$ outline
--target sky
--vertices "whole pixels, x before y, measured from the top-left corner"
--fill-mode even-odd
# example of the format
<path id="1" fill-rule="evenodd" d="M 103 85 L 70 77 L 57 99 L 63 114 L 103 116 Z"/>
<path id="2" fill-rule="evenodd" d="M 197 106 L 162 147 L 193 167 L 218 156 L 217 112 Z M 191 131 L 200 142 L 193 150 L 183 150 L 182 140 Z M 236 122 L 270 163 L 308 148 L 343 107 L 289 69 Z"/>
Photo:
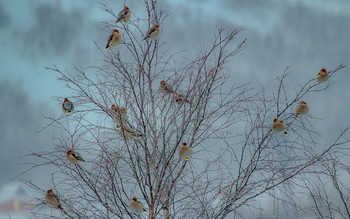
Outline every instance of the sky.
<path id="1" fill-rule="evenodd" d="M 70 1 L 66 0 L 37 0 L 33 1 L 11 0 L 0 0 L 0 101 L 4 104 L 0 111 L 0 184 L 12 181 L 25 167 L 22 163 L 23 156 L 31 152 L 53 147 L 50 129 L 37 133 L 45 124 L 42 114 L 53 116 L 61 115 L 60 103 L 54 97 L 69 95 L 69 91 L 57 79 L 57 74 L 43 67 L 56 65 L 63 70 L 71 71 L 74 65 L 83 67 L 98 65 L 103 57 L 96 46 L 103 48 L 109 34 L 101 22 L 113 22 L 113 18 L 102 10 L 97 1 L 87 0 Z M 241 83 L 250 82 L 255 85 L 265 86 L 268 93 L 275 91 L 270 88 L 276 86 L 276 77 L 282 74 L 286 67 L 290 66 L 291 76 L 289 80 L 289 87 L 291 91 L 302 81 L 316 76 L 320 68 L 324 66 L 328 69 L 333 69 L 342 64 L 350 66 L 350 16 L 349 12 L 350 0 L 307 0 L 285 0 L 218 0 L 171 0 L 163 2 L 164 7 L 172 12 L 162 30 L 161 39 L 168 43 L 167 47 L 174 52 L 185 50 L 183 57 L 194 56 L 193 48 L 199 48 L 211 39 L 217 26 L 240 26 L 244 28 L 240 37 L 248 41 L 242 53 L 234 58 L 230 66 L 235 79 Z M 327 133 L 322 138 L 327 138 L 350 123 L 349 110 L 350 94 L 348 90 L 349 68 L 345 68 L 330 80 L 334 85 L 320 96 L 311 95 L 307 101 L 311 103 L 311 109 L 318 109 L 312 115 L 323 119 L 319 131 Z M 124 1 L 100 0 L 99 2 L 107 4 L 117 13 L 122 7 Z M 126 1 L 133 13 L 143 14 L 141 1 Z M 33 171 L 25 176 L 32 179 L 40 173 Z"/>

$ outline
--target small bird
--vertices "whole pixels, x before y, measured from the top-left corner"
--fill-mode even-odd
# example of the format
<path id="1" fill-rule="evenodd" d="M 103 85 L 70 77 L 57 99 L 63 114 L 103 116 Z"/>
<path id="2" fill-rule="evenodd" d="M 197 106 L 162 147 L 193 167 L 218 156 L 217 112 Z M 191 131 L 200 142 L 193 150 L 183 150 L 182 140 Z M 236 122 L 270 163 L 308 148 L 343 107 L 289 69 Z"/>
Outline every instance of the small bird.
<path id="1" fill-rule="evenodd" d="M 126 126 L 118 126 L 115 128 L 119 130 L 119 134 L 124 138 L 126 139 L 124 140 L 130 140 L 135 138 L 136 137 L 140 137 L 144 135 L 140 134 L 139 134 L 135 132 L 135 131 L 130 128 Z"/>
<path id="2" fill-rule="evenodd" d="M 176 103 L 181 104 L 186 103 L 191 104 L 191 102 L 184 98 L 184 96 L 180 94 L 175 94 L 174 99 Z"/>
<path id="3" fill-rule="evenodd" d="M 172 90 L 172 87 L 163 80 L 160 83 L 159 89 L 160 93 L 164 94 L 162 95 L 167 95 L 172 93 L 176 93 Z"/>
<path id="4" fill-rule="evenodd" d="M 121 21 L 126 22 L 131 18 L 131 12 L 127 6 L 124 6 L 124 9 L 122 11 L 121 10 L 117 16 L 116 24 Z"/>
<path id="5" fill-rule="evenodd" d="M 179 150 L 179 156 L 180 158 L 185 160 L 185 161 L 189 160 L 189 159 L 193 152 L 191 148 L 191 147 L 188 146 L 186 142 L 183 142 L 182 145 Z"/>
<path id="6" fill-rule="evenodd" d="M 159 25 L 155 24 L 147 31 L 146 35 L 143 40 L 153 39 L 157 39 L 159 35 L 160 32 Z"/>
<path id="7" fill-rule="evenodd" d="M 62 104 L 62 109 L 64 113 L 68 113 L 69 114 L 73 113 L 74 109 L 74 104 L 67 98 L 65 98 Z"/>
<path id="8" fill-rule="evenodd" d="M 109 37 L 107 44 L 105 48 L 105 50 L 109 50 L 107 49 L 111 46 L 115 46 L 120 45 L 122 41 L 122 37 L 118 30 L 117 29 L 113 29 L 111 35 Z"/>
<path id="9" fill-rule="evenodd" d="M 144 207 L 140 201 L 139 202 L 136 196 L 132 196 L 131 201 L 130 199 L 129 205 L 128 205 L 131 212 L 134 213 L 139 213 L 143 211 L 147 212 L 147 211 Z"/>
<path id="10" fill-rule="evenodd" d="M 61 210 L 63 210 L 63 208 L 59 202 L 59 198 L 58 197 L 53 191 L 53 189 L 49 189 L 49 191 L 48 189 L 46 195 L 46 199 L 45 201 L 48 206 L 52 208 L 57 208 Z"/>
<path id="11" fill-rule="evenodd" d="M 318 83 L 322 83 L 328 80 L 330 76 L 331 75 L 327 72 L 325 67 L 323 67 L 319 72 L 317 76 L 317 81 Z"/>
<path id="12" fill-rule="evenodd" d="M 296 110 L 296 114 L 295 118 L 298 119 L 300 114 L 302 116 L 307 116 L 309 112 L 309 108 L 306 102 L 305 101 L 301 101 L 298 106 Z"/>
<path id="13" fill-rule="evenodd" d="M 284 135 L 288 135 L 287 131 L 286 130 L 286 125 L 276 117 L 277 118 L 274 118 L 271 129 L 275 132 L 284 132 Z"/>
<path id="14" fill-rule="evenodd" d="M 85 162 L 85 161 L 78 152 L 76 152 L 72 149 L 68 149 L 66 153 L 66 157 L 71 163 L 76 164 L 80 161 Z"/>
<path id="15" fill-rule="evenodd" d="M 124 126 L 128 124 L 127 108 L 125 107 L 121 107 L 120 109 L 117 105 L 113 104 L 111 107 L 111 110 L 109 112 L 113 119 L 116 125 L 116 127 L 120 126 Z"/>

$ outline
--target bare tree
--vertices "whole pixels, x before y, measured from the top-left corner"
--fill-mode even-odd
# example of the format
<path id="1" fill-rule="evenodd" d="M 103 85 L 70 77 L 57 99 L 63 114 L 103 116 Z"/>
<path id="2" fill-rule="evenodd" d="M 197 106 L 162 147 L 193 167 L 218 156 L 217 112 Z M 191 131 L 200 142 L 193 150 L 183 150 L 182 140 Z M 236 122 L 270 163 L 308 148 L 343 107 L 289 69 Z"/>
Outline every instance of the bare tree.
<path id="1" fill-rule="evenodd" d="M 326 83 L 319 84 L 314 77 L 293 91 L 289 90 L 286 80 L 289 74 L 289 67 L 278 80 L 277 92 L 269 94 L 262 89 L 253 88 L 249 83 L 234 82 L 234 76 L 229 67 L 229 63 L 243 48 L 246 41 L 237 40 L 241 27 L 218 28 L 211 43 L 206 44 L 198 51 L 195 58 L 182 60 L 175 54 L 169 54 L 161 37 L 157 40 L 141 41 L 147 28 L 141 25 L 142 19 L 136 17 L 134 21 L 120 24 L 119 28 L 123 38 L 123 45 L 103 53 L 105 61 L 102 66 L 86 68 L 75 67 L 73 72 L 66 72 L 54 67 L 49 69 L 58 73 L 59 78 L 73 94 L 69 97 L 76 107 L 72 115 L 65 114 L 58 118 L 46 117 L 49 126 L 58 127 L 62 132 L 54 134 L 55 150 L 32 153 L 40 159 L 32 166 L 52 165 L 57 171 L 51 175 L 54 190 L 58 193 L 64 210 L 55 214 L 46 214 L 36 210 L 35 215 L 56 217 L 81 218 L 157 218 L 221 218 L 244 217 L 243 209 L 253 211 L 261 208 L 258 204 L 260 195 L 268 195 L 296 209 L 303 209 L 288 194 L 299 184 L 293 180 L 303 178 L 317 165 L 331 152 L 348 141 L 345 137 L 348 129 L 341 133 L 338 138 L 320 150 L 315 148 L 323 143 L 317 141 L 317 135 L 312 126 L 312 118 L 295 119 L 294 111 L 297 103 L 312 92 L 321 92 L 329 87 Z M 162 11 L 157 0 L 145 0 L 148 28 L 157 23 L 161 29 L 169 13 Z M 137 196 L 147 209 L 147 213 L 133 214 L 128 206 L 131 196 Z M 68 147 L 80 152 L 87 162 L 78 164 L 69 163 L 65 156 Z M 271 125 L 274 117 L 278 117 L 286 124 L 289 136 L 272 132 Z M 182 142 L 187 142 L 194 152 L 189 160 L 181 160 L 177 154 Z M 163 79 L 173 90 L 166 94 L 159 92 L 159 84 Z M 128 115 L 122 119 L 118 111 L 123 106 Z M 116 17 L 111 9 L 103 5 L 103 10 Z M 341 65 L 329 73 L 334 74 L 345 66 Z M 277 190 L 286 196 L 275 195 Z M 38 189 L 31 181 L 27 184 Z M 117 111 L 110 110 L 113 103 Z M 112 29 L 110 24 L 106 24 L 106 29 Z M 56 97 L 61 102 L 65 97 Z M 44 196 L 37 199 L 44 200 Z"/>

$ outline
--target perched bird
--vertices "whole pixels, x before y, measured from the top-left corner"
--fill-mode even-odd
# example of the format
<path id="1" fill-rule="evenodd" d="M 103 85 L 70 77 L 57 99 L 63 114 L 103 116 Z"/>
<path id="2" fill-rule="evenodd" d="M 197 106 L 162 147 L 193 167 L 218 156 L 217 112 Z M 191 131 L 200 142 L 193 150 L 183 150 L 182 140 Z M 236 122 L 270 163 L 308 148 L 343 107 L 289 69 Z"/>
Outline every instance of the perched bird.
<path id="1" fill-rule="evenodd" d="M 188 146 L 186 142 L 183 142 L 182 145 L 179 150 L 179 156 L 180 158 L 185 160 L 185 161 L 189 160 L 189 159 L 193 152 L 191 148 L 191 147 Z"/>
<path id="2" fill-rule="evenodd" d="M 172 93 L 176 93 L 172 90 L 172 87 L 163 80 L 160 83 L 159 89 L 160 93 L 164 94 L 162 95 L 167 95 Z"/>
<path id="3" fill-rule="evenodd" d="M 107 44 L 105 48 L 105 50 L 109 50 L 107 49 L 111 46 L 115 46 L 120 45 L 122 41 L 122 37 L 118 30 L 116 29 L 114 29 L 109 37 Z"/>
<path id="4" fill-rule="evenodd" d="M 131 201 L 130 199 L 129 205 L 128 205 L 131 212 L 134 213 L 139 213 L 143 211 L 147 212 L 147 211 L 144 207 L 140 201 L 139 202 L 136 196 L 132 196 Z"/>
<path id="5" fill-rule="evenodd" d="M 319 72 L 317 76 L 317 82 L 320 83 L 324 82 L 328 80 L 330 76 L 331 75 L 327 72 L 325 67 L 323 67 Z"/>
<path id="6" fill-rule="evenodd" d="M 153 39 L 157 39 L 159 35 L 160 31 L 159 26 L 156 24 L 155 24 L 147 31 L 146 35 L 143 40 Z"/>
<path id="7" fill-rule="evenodd" d="M 286 130 L 286 125 L 276 117 L 277 118 L 274 118 L 271 129 L 275 132 L 284 132 L 285 135 L 289 135 L 288 134 Z"/>
<path id="8" fill-rule="evenodd" d="M 120 109 L 117 105 L 113 104 L 111 107 L 111 110 L 109 112 L 113 119 L 116 125 L 116 127 L 120 126 L 124 126 L 128 124 L 127 108 L 125 107 L 121 107 Z"/>
<path id="9" fill-rule="evenodd" d="M 119 134 L 124 138 L 126 139 L 124 140 L 130 140 L 136 138 L 134 137 L 139 137 L 143 136 L 143 135 L 136 132 L 132 129 L 126 126 L 118 126 L 115 128 L 119 130 Z"/>
<path id="10" fill-rule="evenodd" d="M 63 103 L 62 104 L 62 108 L 63 112 L 70 114 L 73 113 L 74 109 L 74 104 L 67 98 L 65 98 Z"/>
<path id="11" fill-rule="evenodd" d="M 121 10 L 117 16 L 116 24 L 121 21 L 126 22 L 130 19 L 131 15 L 131 12 L 127 6 L 124 6 L 124 9 L 122 11 Z"/>
<path id="12" fill-rule="evenodd" d="M 58 197 L 53 191 L 53 189 L 49 189 L 46 194 L 46 199 L 45 201 L 48 206 L 52 208 L 57 208 L 61 210 L 63 210 L 63 208 L 59 202 L 59 198 Z"/>
<path id="13" fill-rule="evenodd" d="M 296 114 L 295 118 L 298 119 L 300 114 L 302 116 L 307 116 L 309 112 L 309 108 L 306 102 L 305 101 L 301 101 L 298 106 L 296 110 Z"/>
<path id="14" fill-rule="evenodd" d="M 180 104 L 187 103 L 191 104 L 191 102 L 184 98 L 184 96 L 180 94 L 175 94 L 174 99 L 176 103 Z"/>
<path id="15" fill-rule="evenodd" d="M 80 161 L 85 162 L 85 161 L 78 152 L 76 152 L 72 149 L 68 149 L 66 153 L 66 157 L 71 163 L 76 164 Z"/>

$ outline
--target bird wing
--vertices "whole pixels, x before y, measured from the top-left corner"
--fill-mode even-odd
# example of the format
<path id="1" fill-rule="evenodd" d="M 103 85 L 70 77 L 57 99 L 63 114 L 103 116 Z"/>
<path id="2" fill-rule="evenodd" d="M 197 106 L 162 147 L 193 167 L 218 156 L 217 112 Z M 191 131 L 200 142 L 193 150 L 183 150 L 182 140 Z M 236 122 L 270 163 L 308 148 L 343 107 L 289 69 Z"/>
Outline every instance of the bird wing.
<path id="1" fill-rule="evenodd" d="M 57 194 L 53 194 L 52 196 L 53 200 L 56 200 L 59 205 L 59 200 L 60 202 L 58 195 Z"/>
<path id="2" fill-rule="evenodd" d="M 157 29 L 153 27 L 151 28 L 147 31 L 146 36 L 145 38 L 150 37 L 150 35 Z"/>
<path id="3" fill-rule="evenodd" d="M 112 40 L 114 35 L 112 33 L 109 37 L 107 44 L 108 45 Z"/>
<path id="4" fill-rule="evenodd" d="M 118 17 L 116 23 L 120 21 L 126 16 L 127 12 L 126 9 L 124 12 L 124 10 L 120 12 L 119 11 Z"/>
<path id="5" fill-rule="evenodd" d="M 166 89 L 164 90 L 168 90 L 166 91 L 173 93 L 175 92 L 173 91 L 171 86 L 167 84 L 166 84 L 164 88 Z"/>
<path id="6" fill-rule="evenodd" d="M 76 152 L 71 155 L 77 159 L 77 160 L 85 162 L 83 161 L 85 161 L 82 157 L 78 152 Z"/>

